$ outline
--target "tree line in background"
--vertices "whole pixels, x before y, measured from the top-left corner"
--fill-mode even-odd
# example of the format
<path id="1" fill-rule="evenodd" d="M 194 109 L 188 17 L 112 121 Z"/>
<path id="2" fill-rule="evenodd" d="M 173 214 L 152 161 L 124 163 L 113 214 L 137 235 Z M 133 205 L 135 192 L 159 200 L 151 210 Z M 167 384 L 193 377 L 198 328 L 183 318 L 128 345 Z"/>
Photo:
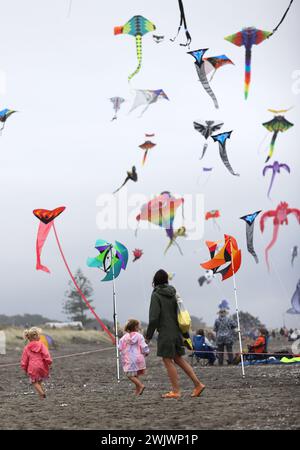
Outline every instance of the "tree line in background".
<path id="1" fill-rule="evenodd" d="M 81 321 L 85 328 L 90 328 L 99 329 L 100 327 L 96 319 L 92 319 L 87 316 L 88 308 L 70 280 L 68 284 L 68 289 L 65 293 L 63 301 L 63 312 L 71 321 Z M 0 315 L 0 326 L 18 326 L 26 327 L 34 325 L 42 325 L 48 322 L 55 322 L 55 321 L 38 314 L 25 314 L 12 316 Z M 250 313 L 240 311 L 240 323 L 242 331 L 245 334 L 251 333 L 253 330 L 258 329 L 263 325 L 258 318 L 251 315 Z M 85 276 L 80 268 L 75 272 L 75 280 L 93 308 L 93 288 L 89 279 Z M 191 316 L 194 331 L 207 326 L 203 319 L 195 316 Z M 113 329 L 113 321 L 103 319 L 103 321 L 107 327 L 111 330 Z M 147 323 L 141 321 L 141 326 L 144 330 L 147 327 Z M 236 322 L 236 314 L 231 315 Z"/>

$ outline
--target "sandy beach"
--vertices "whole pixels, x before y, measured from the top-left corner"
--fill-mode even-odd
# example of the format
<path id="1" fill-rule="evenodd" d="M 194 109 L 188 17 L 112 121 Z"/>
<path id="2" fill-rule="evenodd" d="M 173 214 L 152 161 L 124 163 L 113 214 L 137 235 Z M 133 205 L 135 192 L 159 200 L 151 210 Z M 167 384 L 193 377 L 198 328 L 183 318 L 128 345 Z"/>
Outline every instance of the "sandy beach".
<path id="1" fill-rule="evenodd" d="M 148 359 L 148 370 L 144 379 L 146 387 L 143 396 L 134 397 L 132 386 L 122 374 L 119 386 L 115 380 L 115 366 L 114 351 L 109 344 L 66 344 L 57 350 L 51 350 L 54 360 L 51 377 L 46 384 L 47 400 L 41 401 L 33 391 L 26 377 L 18 366 L 1 367 L 0 386 L 0 429 L 90 429 L 107 430 L 111 429 L 146 430 L 257 429 L 300 429 L 300 401 L 299 396 L 300 366 L 258 366 L 246 367 L 246 379 L 242 380 L 240 367 L 203 367 L 198 365 L 194 368 L 207 387 L 201 398 L 190 398 L 192 386 L 189 380 L 181 374 L 182 396 L 179 400 L 161 399 L 160 395 L 169 389 L 169 385 L 162 362 L 155 354 L 155 344 L 151 348 L 152 352 Z M 0 358 L 0 364 L 12 364 L 19 360 L 20 351 L 13 351 Z M 63 358 L 62 356 L 89 351 L 93 353 Z"/>

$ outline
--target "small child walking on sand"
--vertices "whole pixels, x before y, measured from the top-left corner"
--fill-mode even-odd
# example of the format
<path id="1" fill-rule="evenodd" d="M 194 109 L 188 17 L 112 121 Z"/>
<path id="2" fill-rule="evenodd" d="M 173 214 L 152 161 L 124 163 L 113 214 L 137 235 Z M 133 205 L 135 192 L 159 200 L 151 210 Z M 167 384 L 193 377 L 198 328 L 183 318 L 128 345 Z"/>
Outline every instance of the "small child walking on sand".
<path id="1" fill-rule="evenodd" d="M 28 330 L 24 330 L 24 339 L 26 339 L 30 342 L 24 348 L 21 360 L 21 367 L 27 374 L 30 378 L 31 383 L 32 383 L 41 399 L 47 398 L 43 388 L 42 383 L 49 375 L 49 368 L 52 363 L 51 357 L 47 348 L 40 339 L 41 331 L 39 328 L 33 327 Z"/>
<path id="2" fill-rule="evenodd" d="M 124 330 L 126 332 L 119 342 L 119 348 L 121 355 L 121 360 L 124 372 L 131 382 L 135 384 L 136 387 L 135 394 L 141 396 L 145 388 L 139 377 L 144 374 L 146 369 L 145 358 L 149 353 L 149 348 L 143 336 L 140 332 L 140 324 L 138 320 L 130 319 L 127 323 Z"/>

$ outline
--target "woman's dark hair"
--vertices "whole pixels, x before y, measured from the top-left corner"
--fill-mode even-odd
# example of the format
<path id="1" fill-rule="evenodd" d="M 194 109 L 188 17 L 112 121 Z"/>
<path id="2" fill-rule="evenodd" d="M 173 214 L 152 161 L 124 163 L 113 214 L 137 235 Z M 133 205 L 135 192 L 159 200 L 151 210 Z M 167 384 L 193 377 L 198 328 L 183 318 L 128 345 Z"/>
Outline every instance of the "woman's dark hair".
<path id="1" fill-rule="evenodd" d="M 203 329 L 199 329 L 196 334 L 199 335 L 204 336 L 205 334 Z"/>
<path id="2" fill-rule="evenodd" d="M 168 284 L 169 279 L 168 277 L 168 273 L 162 269 L 159 269 L 155 274 L 153 278 L 153 286 L 155 287 L 159 285 Z"/>

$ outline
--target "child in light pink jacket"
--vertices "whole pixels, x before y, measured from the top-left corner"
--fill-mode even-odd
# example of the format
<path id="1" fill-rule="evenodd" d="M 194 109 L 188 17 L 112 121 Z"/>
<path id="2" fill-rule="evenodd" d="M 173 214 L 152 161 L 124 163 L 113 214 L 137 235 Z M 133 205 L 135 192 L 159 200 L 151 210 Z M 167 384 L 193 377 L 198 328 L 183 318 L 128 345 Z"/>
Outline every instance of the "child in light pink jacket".
<path id="1" fill-rule="evenodd" d="M 24 331 L 24 338 L 28 340 L 29 342 L 24 349 L 21 360 L 21 365 L 22 369 L 26 372 L 29 377 L 31 382 L 35 388 L 41 399 L 45 399 L 46 395 L 42 386 L 42 381 L 49 377 L 49 368 L 52 363 L 51 357 L 47 348 L 40 339 L 41 329 L 34 327 L 30 329 Z"/>
<path id="2" fill-rule="evenodd" d="M 143 335 L 139 333 L 140 327 L 139 321 L 134 319 L 130 319 L 125 326 L 125 335 L 119 340 L 119 348 L 123 369 L 130 381 L 134 383 L 136 387 L 135 394 L 141 396 L 145 388 L 139 377 L 145 373 L 146 365 L 145 358 L 149 353 L 149 348 L 145 341 Z"/>

